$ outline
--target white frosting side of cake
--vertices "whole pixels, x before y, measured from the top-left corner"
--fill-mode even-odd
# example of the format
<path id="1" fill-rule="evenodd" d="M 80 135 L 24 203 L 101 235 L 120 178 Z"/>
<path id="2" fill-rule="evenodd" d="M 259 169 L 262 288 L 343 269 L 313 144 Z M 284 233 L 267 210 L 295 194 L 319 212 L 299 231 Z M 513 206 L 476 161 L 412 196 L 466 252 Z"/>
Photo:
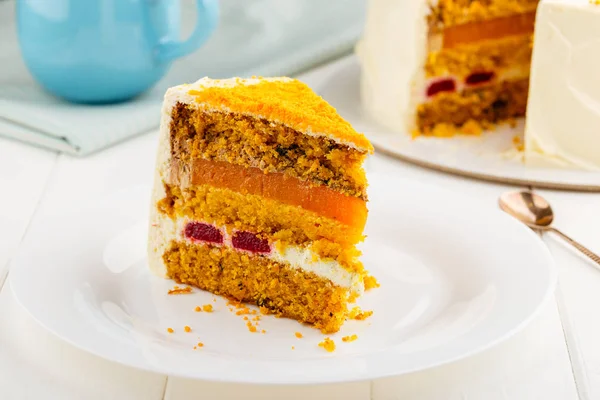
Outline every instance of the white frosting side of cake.
<path id="1" fill-rule="evenodd" d="M 364 284 L 360 274 L 347 271 L 336 260 L 323 260 L 308 248 L 304 248 L 297 246 L 286 246 L 284 251 L 277 250 L 277 243 L 274 243 L 271 253 L 263 255 L 263 256 L 278 262 L 289 264 L 292 268 L 311 273 L 328 280 L 338 286 L 351 289 L 353 293 L 362 294 L 364 291 Z M 179 218 L 175 221 L 170 218 L 166 215 L 157 213 L 157 217 L 155 221 L 156 225 L 152 227 L 156 233 L 153 247 L 160 248 L 160 259 L 153 263 L 151 262 L 152 271 L 159 276 L 166 276 L 166 267 L 162 259 L 162 253 L 167 245 L 174 241 L 189 241 L 183 234 L 184 228 L 189 219 L 185 218 Z M 231 246 L 231 237 L 225 236 L 224 245 Z"/>
<path id="2" fill-rule="evenodd" d="M 361 96 L 363 108 L 379 122 L 394 130 L 403 131 L 413 131 L 416 107 L 414 102 L 423 97 L 425 75 L 423 70 L 427 52 L 427 18 L 430 2 L 423 0 L 369 0 L 367 16 L 363 37 L 357 45 L 356 52 L 362 68 L 361 83 Z"/>
<path id="3" fill-rule="evenodd" d="M 532 165 L 549 165 L 596 170 L 600 168 L 600 6 L 589 4 L 589 0 L 545 0 L 540 4 L 537 16 L 529 98 L 527 113 L 525 141 L 525 162 Z"/>
<path id="4" fill-rule="evenodd" d="M 201 107 L 205 110 L 219 112 L 229 112 L 230 110 L 225 107 L 215 108 L 206 104 L 196 102 L 194 96 L 189 93 L 191 90 L 198 91 L 213 87 L 230 88 L 241 85 L 246 86 L 255 85 L 261 82 L 267 81 L 276 82 L 291 82 L 293 79 L 286 77 L 258 78 L 234 78 L 215 80 L 205 77 L 191 84 L 185 84 L 169 88 L 164 97 L 164 107 L 170 110 L 179 102 L 197 107 Z M 325 137 L 333 141 L 363 152 L 367 152 L 369 150 L 359 147 L 353 143 L 339 139 L 339 138 L 328 133 L 320 132 L 314 132 L 310 130 L 305 130 L 300 133 L 310 136 L 317 137 Z M 248 113 L 247 115 L 260 118 L 265 116 Z M 282 121 L 274 121 L 282 124 L 287 125 Z"/>
<path id="5" fill-rule="evenodd" d="M 166 268 L 163 261 L 162 256 L 175 233 L 175 224 L 171 219 L 158 212 L 157 207 L 157 203 L 166 196 L 164 188 L 164 183 L 171 183 L 169 173 L 170 169 L 171 157 L 169 130 L 171 119 L 171 113 L 172 105 L 167 104 L 165 100 L 162 107 L 160 128 L 152 195 L 151 199 L 149 225 L 148 252 L 148 260 L 151 271 L 159 276 L 166 277 Z"/>

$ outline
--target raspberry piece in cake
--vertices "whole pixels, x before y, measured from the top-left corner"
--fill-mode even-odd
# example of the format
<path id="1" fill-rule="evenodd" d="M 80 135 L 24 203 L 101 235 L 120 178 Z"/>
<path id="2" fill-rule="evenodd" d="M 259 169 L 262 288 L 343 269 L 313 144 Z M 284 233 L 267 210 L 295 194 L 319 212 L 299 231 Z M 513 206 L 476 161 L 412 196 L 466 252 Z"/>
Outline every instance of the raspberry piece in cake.
<path id="1" fill-rule="evenodd" d="M 205 223 L 195 222 L 190 222 L 186 224 L 184 233 L 187 238 L 199 241 L 203 241 L 211 243 L 222 244 L 223 242 L 223 236 L 219 229 L 211 225 Z"/>
<path id="2" fill-rule="evenodd" d="M 456 89 L 456 83 L 454 79 L 450 78 L 446 78 L 444 79 L 438 80 L 430 84 L 427 89 L 427 96 L 432 97 L 439 93 L 444 92 L 454 92 Z"/>
<path id="3" fill-rule="evenodd" d="M 478 72 L 474 72 L 469 75 L 464 82 L 468 85 L 478 85 L 490 82 L 491 81 L 495 78 L 495 73 L 492 71 L 482 71 Z"/>
<path id="4" fill-rule="evenodd" d="M 239 249 L 248 251 L 256 253 L 268 253 L 272 250 L 267 240 L 259 238 L 256 234 L 249 232 L 243 231 L 234 233 L 232 240 L 233 247 Z"/>

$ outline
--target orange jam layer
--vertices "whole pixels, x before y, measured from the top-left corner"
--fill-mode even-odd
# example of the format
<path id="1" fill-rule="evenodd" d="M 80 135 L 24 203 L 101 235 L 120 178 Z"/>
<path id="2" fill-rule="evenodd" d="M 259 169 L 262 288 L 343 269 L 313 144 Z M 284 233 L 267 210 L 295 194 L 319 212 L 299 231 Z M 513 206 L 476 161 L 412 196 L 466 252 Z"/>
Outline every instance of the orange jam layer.
<path id="1" fill-rule="evenodd" d="M 226 162 L 201 159 L 194 159 L 190 170 L 174 159 L 172 167 L 175 182 L 185 181 L 192 185 L 208 185 L 232 190 L 240 193 L 257 195 L 291 205 L 300 207 L 352 227 L 364 227 L 367 216 L 366 202 L 360 198 L 348 196 L 324 186 L 313 186 L 309 183 L 281 173 L 266 173 L 257 168 L 247 168 Z M 188 173 L 182 172 L 188 170 L 192 171 Z"/>
<path id="2" fill-rule="evenodd" d="M 453 48 L 463 44 L 467 44 L 480 41 L 491 40 L 495 40 L 510 36 L 530 34 L 534 32 L 535 17 L 537 13 L 531 12 L 498 18 L 459 25 L 448 28 L 443 31 L 443 48 Z"/>

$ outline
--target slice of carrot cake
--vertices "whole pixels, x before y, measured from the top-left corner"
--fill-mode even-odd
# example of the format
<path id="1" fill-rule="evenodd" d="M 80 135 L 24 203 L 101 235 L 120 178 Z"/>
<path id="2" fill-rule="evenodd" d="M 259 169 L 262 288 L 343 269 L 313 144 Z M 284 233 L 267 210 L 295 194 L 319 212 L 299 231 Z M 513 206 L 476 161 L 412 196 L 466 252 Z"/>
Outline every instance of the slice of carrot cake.
<path id="1" fill-rule="evenodd" d="M 356 244 L 362 240 L 367 214 L 366 178 L 362 163 L 372 150 L 371 144 L 338 115 L 335 110 L 303 83 L 290 78 L 212 80 L 205 77 L 193 84 L 174 87 L 168 90 L 164 99 L 157 164 L 152 203 L 149 242 L 149 261 L 151 269 L 161 275 L 218 294 L 255 304 L 273 313 L 311 324 L 325 332 L 337 332 L 345 319 L 348 301 L 363 293 L 365 273 Z"/>

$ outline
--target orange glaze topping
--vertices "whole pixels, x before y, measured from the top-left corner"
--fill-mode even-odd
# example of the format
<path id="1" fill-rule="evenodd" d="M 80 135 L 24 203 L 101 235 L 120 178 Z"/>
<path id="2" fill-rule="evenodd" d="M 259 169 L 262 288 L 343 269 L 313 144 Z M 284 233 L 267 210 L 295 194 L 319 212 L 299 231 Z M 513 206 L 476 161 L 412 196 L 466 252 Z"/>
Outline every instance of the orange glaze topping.
<path id="1" fill-rule="evenodd" d="M 273 80 L 258 78 L 258 82 L 249 85 L 246 80 L 237 78 L 234 85 L 221 86 L 201 86 L 188 92 L 202 108 L 225 110 L 236 113 L 249 114 L 280 122 L 300 132 L 318 134 L 343 143 L 350 143 L 362 151 L 372 153 L 374 149 L 365 136 L 355 131 L 349 123 L 339 116 L 335 109 L 319 96 L 307 85 L 295 79 Z"/>

